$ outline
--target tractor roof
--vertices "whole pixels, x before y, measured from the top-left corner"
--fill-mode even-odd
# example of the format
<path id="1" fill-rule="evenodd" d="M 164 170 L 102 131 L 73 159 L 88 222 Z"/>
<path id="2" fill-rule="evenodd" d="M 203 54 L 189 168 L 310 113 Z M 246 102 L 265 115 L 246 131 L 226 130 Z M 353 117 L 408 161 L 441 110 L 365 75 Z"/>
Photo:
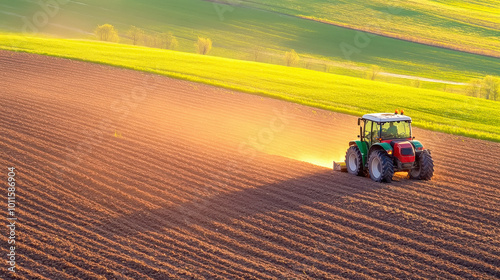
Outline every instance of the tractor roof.
<path id="1" fill-rule="evenodd" d="M 363 115 L 362 119 L 364 119 L 376 122 L 385 122 L 404 121 L 411 121 L 411 118 L 405 115 L 396 114 L 392 113 L 375 113 L 373 114 L 367 114 Z"/>

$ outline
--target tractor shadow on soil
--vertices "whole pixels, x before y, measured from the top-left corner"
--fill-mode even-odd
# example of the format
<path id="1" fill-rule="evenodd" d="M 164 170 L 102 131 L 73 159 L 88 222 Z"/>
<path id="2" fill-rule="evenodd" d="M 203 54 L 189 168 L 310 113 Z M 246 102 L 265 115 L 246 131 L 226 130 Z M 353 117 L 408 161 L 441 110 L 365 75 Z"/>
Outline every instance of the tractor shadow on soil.
<path id="1" fill-rule="evenodd" d="M 176 206 L 167 206 L 155 209 L 136 212 L 106 221 L 102 225 L 121 228 L 113 234 L 127 236 L 149 232 L 165 233 L 165 228 L 187 228 L 196 225 L 209 229 L 215 229 L 214 223 L 230 224 L 241 218 L 283 210 L 288 211 L 303 211 L 303 206 L 312 206 L 319 202 L 338 206 L 346 203 L 344 199 L 359 193 L 367 193 L 376 191 L 387 186 L 387 184 L 375 183 L 368 178 L 352 176 L 346 173 L 334 172 L 330 170 L 321 170 L 314 174 L 286 180 L 253 188 L 249 188 L 234 192 L 214 194 L 206 197 L 201 197 L 192 201 Z"/>

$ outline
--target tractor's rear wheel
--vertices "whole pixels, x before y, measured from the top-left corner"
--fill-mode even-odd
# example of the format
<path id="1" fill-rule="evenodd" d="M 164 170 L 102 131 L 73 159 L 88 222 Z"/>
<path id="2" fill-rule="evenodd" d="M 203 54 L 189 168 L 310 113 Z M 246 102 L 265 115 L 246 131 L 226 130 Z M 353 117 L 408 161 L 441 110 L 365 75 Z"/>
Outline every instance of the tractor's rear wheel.
<path id="1" fill-rule="evenodd" d="M 346 153 L 345 161 L 348 173 L 359 176 L 363 176 L 362 156 L 360 151 L 358 147 L 354 145 L 349 147 Z"/>
<path id="2" fill-rule="evenodd" d="M 416 163 L 416 167 L 409 171 L 409 175 L 411 179 L 426 180 L 430 180 L 433 176 L 434 169 L 434 165 L 432 157 L 429 151 L 428 150 L 424 150 L 417 156 Z"/>
<path id="3" fill-rule="evenodd" d="M 386 182 L 390 183 L 394 174 L 394 166 L 391 159 L 385 151 L 375 150 L 370 154 L 368 164 L 369 173 L 372 180 L 378 182 Z"/>

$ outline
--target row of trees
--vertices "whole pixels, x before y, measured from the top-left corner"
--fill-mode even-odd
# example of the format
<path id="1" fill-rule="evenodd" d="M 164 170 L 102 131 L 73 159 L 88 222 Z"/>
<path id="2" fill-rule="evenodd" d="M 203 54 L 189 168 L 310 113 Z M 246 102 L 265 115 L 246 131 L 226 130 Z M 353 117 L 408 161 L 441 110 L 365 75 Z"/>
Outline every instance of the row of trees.
<path id="1" fill-rule="evenodd" d="M 132 26 L 127 32 L 125 36 L 131 40 L 133 45 L 142 45 L 155 48 L 168 49 L 174 50 L 177 49 L 179 44 L 177 39 L 171 32 L 165 33 L 158 33 L 148 34 L 142 29 L 135 26 Z M 95 34 L 98 40 L 112 42 L 120 42 L 120 37 L 114 26 L 109 24 L 104 24 L 97 27 L 95 31 Z M 208 55 L 212 48 L 212 40 L 209 38 L 198 37 L 195 47 L 196 52 L 203 55 Z M 287 66 L 296 66 L 300 59 L 298 54 L 293 49 L 290 51 L 285 53 L 284 61 Z M 259 53 L 263 50 L 259 49 L 254 50 L 255 60 L 257 60 Z"/>
<path id="2" fill-rule="evenodd" d="M 150 47 L 166 49 L 176 49 L 178 46 L 178 42 L 176 38 L 170 32 L 166 33 L 160 33 L 148 34 L 143 30 L 134 26 L 132 26 L 126 34 L 129 39 L 131 39 L 134 45 L 144 45 Z M 104 24 L 97 27 L 95 31 L 96 36 L 99 40 L 103 41 L 114 42 L 120 42 L 120 37 L 117 31 L 113 25 L 108 24 Z"/>
<path id="3" fill-rule="evenodd" d="M 178 46 L 178 42 L 175 36 L 171 32 L 163 33 L 146 34 L 144 30 L 134 26 L 133 26 L 128 30 L 127 35 L 132 41 L 133 45 L 139 45 L 142 43 L 146 46 L 156 48 L 168 49 L 175 50 Z"/>
<path id="4" fill-rule="evenodd" d="M 147 34 L 143 29 L 133 26 L 127 31 L 126 36 L 131 40 L 133 45 L 143 45 L 148 47 L 174 50 L 178 48 L 179 43 L 176 37 L 171 32 Z M 107 24 L 96 27 L 95 34 L 98 40 L 112 42 L 119 42 L 120 38 L 117 31 L 113 25 Z M 195 49 L 200 54 L 206 55 L 212 50 L 212 43 L 211 39 L 199 37 L 197 43 L 195 43 Z"/>
<path id="5" fill-rule="evenodd" d="M 467 93 L 471 96 L 483 98 L 493 100 L 500 100 L 500 95 L 499 97 L 500 89 L 500 79 L 492 76 L 487 76 L 482 79 L 474 79 L 469 82 L 468 91 Z"/>

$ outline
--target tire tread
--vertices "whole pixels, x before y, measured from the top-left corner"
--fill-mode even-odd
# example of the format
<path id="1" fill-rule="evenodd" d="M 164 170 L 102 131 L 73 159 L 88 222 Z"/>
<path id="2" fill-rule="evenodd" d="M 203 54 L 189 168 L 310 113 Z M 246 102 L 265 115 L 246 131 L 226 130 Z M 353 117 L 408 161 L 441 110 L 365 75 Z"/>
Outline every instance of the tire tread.
<path id="1" fill-rule="evenodd" d="M 428 150 L 424 150 L 420 156 L 419 161 L 420 166 L 421 170 L 419 178 L 421 180 L 429 180 L 433 177 L 434 169 L 434 163 L 431 155 Z"/>
<path id="2" fill-rule="evenodd" d="M 346 165 L 348 165 L 348 160 L 350 152 L 351 153 L 355 153 L 357 157 L 358 166 L 358 170 L 357 171 L 354 175 L 361 176 L 365 175 L 364 174 L 362 159 L 362 156 L 360 151 L 358 147 L 354 145 L 353 145 L 349 147 L 346 153 L 345 160 Z M 349 174 L 350 173 L 349 171 L 349 167 L 348 170 Z"/>
<path id="3" fill-rule="evenodd" d="M 392 182 L 392 178 L 394 174 L 394 167 L 393 163 L 391 159 L 385 152 L 386 151 L 384 151 L 378 150 L 374 151 L 370 154 L 369 162 L 368 166 L 370 167 L 371 161 L 373 157 L 379 157 L 382 167 L 381 174 L 380 178 L 373 178 L 372 174 L 370 170 L 370 178 L 375 181 L 378 182 L 385 182 L 389 183 Z"/>

